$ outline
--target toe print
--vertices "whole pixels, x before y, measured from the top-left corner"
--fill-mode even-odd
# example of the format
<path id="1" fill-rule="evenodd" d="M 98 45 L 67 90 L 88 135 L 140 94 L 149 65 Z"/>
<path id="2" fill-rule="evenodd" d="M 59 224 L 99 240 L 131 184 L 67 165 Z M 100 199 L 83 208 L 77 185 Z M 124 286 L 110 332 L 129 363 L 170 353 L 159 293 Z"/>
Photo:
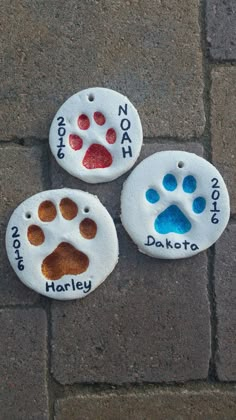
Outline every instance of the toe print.
<path id="1" fill-rule="evenodd" d="M 43 231 L 39 226 L 35 225 L 30 225 L 32 226 L 29 226 L 27 234 L 28 239 L 31 244 L 31 245 L 38 246 L 42 244 L 44 242 L 45 238 Z"/>
<path id="2" fill-rule="evenodd" d="M 186 176 L 183 181 L 183 184 L 182 184 L 184 192 L 192 194 L 190 193 L 192 193 L 196 190 L 197 184 L 195 177 L 194 177 L 190 175 L 188 176 Z"/>
<path id="3" fill-rule="evenodd" d="M 78 117 L 78 127 L 82 130 L 87 130 L 90 126 L 90 122 L 88 116 L 84 114 L 83 114 Z"/>
<path id="4" fill-rule="evenodd" d="M 75 218 L 77 216 L 78 212 L 78 208 L 76 204 L 71 199 L 67 198 L 63 198 L 60 203 L 60 210 L 63 217 L 67 220 L 71 220 Z"/>
<path id="5" fill-rule="evenodd" d="M 156 218 L 154 224 L 155 229 L 158 233 L 163 234 L 171 233 L 184 234 L 190 231 L 192 226 L 191 222 L 188 218 L 179 207 L 175 204 L 171 204 L 160 213 Z M 194 193 L 197 187 L 197 182 L 194 176 L 190 175 L 183 178 L 182 188 L 184 193 L 190 194 Z M 171 193 L 175 191 L 178 185 L 176 178 L 173 174 L 166 174 L 163 179 L 162 183 L 164 190 Z M 206 199 L 200 196 L 194 199 L 192 205 L 192 212 L 196 214 L 200 214 L 204 211 L 206 206 Z M 154 189 L 149 189 L 146 193 L 146 199 L 150 204 L 154 204 L 158 202 L 160 198 L 159 193 Z M 169 200 L 173 202 L 176 198 L 170 195 Z"/>
<path id="6" fill-rule="evenodd" d="M 194 213 L 199 214 L 200 214 L 204 211 L 206 206 L 206 202 L 205 198 L 201 197 L 198 197 L 194 199 L 192 208 Z"/>
<path id="7" fill-rule="evenodd" d="M 63 188 L 61 189 L 41 192 L 29 198 L 19 205 L 11 217 L 7 228 L 6 239 L 7 252 L 11 265 L 22 282 L 35 291 L 48 297 L 63 300 L 81 298 L 85 297 L 99 286 L 113 270 L 118 260 L 118 241 L 115 226 L 112 218 L 96 196 L 83 191 Z M 96 116 L 101 120 L 101 116 Z"/>
<path id="8" fill-rule="evenodd" d="M 97 231 L 97 227 L 96 223 L 92 220 L 88 218 L 85 218 L 80 224 L 80 232 L 83 237 L 87 239 L 93 239 L 96 235 Z"/>
<path id="9" fill-rule="evenodd" d="M 160 198 L 160 197 L 158 193 L 155 189 L 152 188 L 146 191 L 146 198 L 149 203 L 153 204 L 158 202 Z"/>
<path id="10" fill-rule="evenodd" d="M 94 115 L 94 119 L 97 124 L 101 126 L 104 125 L 106 120 L 104 115 L 100 112 L 95 112 Z"/>
<path id="11" fill-rule="evenodd" d="M 42 202 L 39 207 L 38 212 L 39 217 L 42 222 L 50 222 L 54 220 L 56 216 L 56 208 L 54 204 L 50 201 L 47 200 L 47 201 Z"/>
<path id="12" fill-rule="evenodd" d="M 106 135 L 106 139 L 107 143 L 112 144 L 114 144 L 116 141 L 116 133 L 114 129 L 111 128 L 107 130 Z"/>
<path id="13" fill-rule="evenodd" d="M 169 191 L 173 191 L 175 190 L 177 186 L 177 182 L 175 176 L 171 174 L 168 174 L 164 176 L 163 181 L 163 185 L 165 189 L 165 190 Z"/>
<path id="14" fill-rule="evenodd" d="M 70 134 L 69 137 L 69 144 L 72 149 L 76 151 L 77 151 L 81 149 L 83 145 L 83 141 L 82 138 L 77 135 L 74 134 Z"/>
<path id="15" fill-rule="evenodd" d="M 61 242 L 52 253 L 43 260 L 41 268 L 42 272 L 46 279 L 53 280 L 58 280 L 64 275 L 77 275 L 86 271 L 89 265 L 89 259 L 86 254 L 85 254 L 67 242 Z M 59 207 L 61 215 L 66 221 L 72 221 L 78 214 L 78 206 L 74 201 L 66 197 L 60 200 Z M 39 217 L 42 222 L 52 222 L 57 216 L 57 211 L 55 205 L 50 201 L 45 201 L 39 205 L 38 213 Z M 80 223 L 79 230 L 82 237 L 88 239 L 94 239 L 97 233 L 97 225 L 91 218 L 85 218 Z M 28 227 L 27 236 L 31 245 L 38 246 L 42 245 L 45 240 L 45 235 L 43 230 L 44 229 L 36 225 L 31 225 Z"/>

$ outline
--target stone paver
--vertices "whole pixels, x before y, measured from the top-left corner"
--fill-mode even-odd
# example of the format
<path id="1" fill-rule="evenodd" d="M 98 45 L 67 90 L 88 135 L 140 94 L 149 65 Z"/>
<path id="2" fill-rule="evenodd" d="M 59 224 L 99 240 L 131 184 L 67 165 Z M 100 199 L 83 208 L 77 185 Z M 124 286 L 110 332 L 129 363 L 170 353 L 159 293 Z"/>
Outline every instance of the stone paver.
<path id="1" fill-rule="evenodd" d="M 139 110 L 143 124 L 145 136 L 177 136 L 186 138 L 198 135 L 203 132 L 205 121 L 202 96 L 203 90 L 202 55 L 200 45 L 199 0 L 172 0 L 167 2 L 152 0 L 147 2 L 112 0 L 86 2 L 74 0 L 68 0 L 65 8 L 63 0 L 41 1 L 33 0 L 29 2 L 2 0 L 0 5 L 1 27 L 1 42 L 4 59 L 2 63 L 1 91 L 0 138 L 5 141 L 13 138 L 30 137 L 47 138 L 52 119 L 60 104 L 72 94 L 84 88 L 95 86 L 109 87 L 127 95 Z"/>
<path id="2" fill-rule="evenodd" d="M 0 176 L 1 180 L 0 189 L 0 198 L 1 202 L 0 213 L 0 220 L 7 221 L 12 212 L 18 204 L 31 195 L 40 191 L 43 189 L 44 170 L 43 169 L 43 148 L 36 146 L 32 147 L 12 146 L 7 146 L 5 147 L 0 147 Z"/>
<path id="3" fill-rule="evenodd" d="M 44 311 L 40 309 L 31 309 L 27 310 L 23 309 L 0 309 L 0 320 L 1 324 L 0 335 L 1 350 L 0 355 L 0 418 L 6 420 L 23 420 L 27 419 L 40 420 L 48 420 L 47 409 L 46 370 L 47 349 L 46 351 L 46 332 L 47 328 L 46 317 Z"/>
<path id="4" fill-rule="evenodd" d="M 207 261 L 205 253 L 189 259 L 174 261 L 166 261 L 150 258 L 138 252 L 135 245 L 129 240 L 122 227 L 119 228 L 120 254 L 119 264 L 107 280 L 93 293 L 81 301 L 65 302 L 53 302 L 52 309 L 52 369 L 54 377 L 63 384 L 72 384 L 76 382 L 103 382 L 116 384 L 146 381 L 150 382 L 179 381 L 207 378 L 210 353 L 209 320 L 209 311 L 207 293 Z"/>
<path id="5" fill-rule="evenodd" d="M 1 0 L 0 5 L 1 48 L 0 149 L 0 349 L 0 420 L 50 420 L 55 413 L 55 420 L 234 420 L 236 416 L 236 389 L 234 384 L 209 385 L 208 381 L 209 361 L 214 362 L 219 382 L 236 381 L 236 308 L 236 221 L 236 143 L 235 139 L 236 127 L 236 0 L 172 0 L 124 1 L 120 0 L 86 1 L 64 0 L 38 1 Z M 222 174 L 229 189 L 231 204 L 231 222 L 215 246 L 214 273 L 214 297 L 216 306 L 215 337 L 211 337 L 208 277 L 210 273 L 206 251 L 190 259 L 172 261 L 154 259 L 140 253 L 119 222 L 121 188 L 129 173 L 110 183 L 96 185 L 84 183 L 63 171 L 51 156 L 49 169 L 46 152 L 49 147 L 42 140 L 48 138 L 50 124 L 58 108 L 69 96 L 82 89 L 94 86 L 105 86 L 127 95 L 140 114 L 144 132 L 144 145 L 138 162 L 155 152 L 166 150 L 182 150 L 204 155 L 201 136 L 204 132 L 205 152 L 212 154 L 212 161 Z M 115 220 L 119 236 L 120 256 L 119 263 L 107 280 L 93 293 L 84 299 L 75 301 L 51 301 L 50 330 L 50 357 L 47 351 L 47 319 L 45 310 L 39 305 L 48 306 L 47 300 L 24 286 L 18 279 L 8 262 L 5 249 L 5 229 L 11 213 L 20 202 L 51 185 L 55 188 L 68 187 L 85 190 L 97 195 Z M 210 133 L 205 132 L 205 110 L 211 110 Z M 209 56 L 202 55 L 201 40 L 205 33 Z M 209 90 L 207 84 L 203 96 L 204 82 L 211 78 L 210 104 L 207 103 Z M 17 145 L 15 139 L 22 139 L 25 146 Z M 216 350 L 212 361 L 211 347 Z M 201 17 L 204 8 L 205 22 Z M 126 385 L 119 388 L 109 385 Z"/>
<path id="6" fill-rule="evenodd" d="M 206 0 L 207 7 L 206 11 L 207 15 L 207 40 L 211 56 L 213 59 L 222 60 L 236 60 L 236 5 L 235 0 Z"/>
<path id="7" fill-rule="evenodd" d="M 221 420 L 234 420 L 236 411 L 236 392 L 223 392 L 210 387 L 202 390 L 195 391 L 176 387 L 176 388 L 157 390 L 147 390 L 144 392 L 110 393 L 105 393 L 98 395 L 85 394 L 56 401 L 55 409 L 56 415 L 54 420 L 105 420 L 164 420 Z"/>
<path id="8" fill-rule="evenodd" d="M 216 362 L 219 379 L 225 381 L 229 381 L 236 380 L 236 356 L 235 352 L 236 344 L 236 274 L 236 224 L 230 225 L 227 230 L 223 235 L 216 245 L 215 272 L 215 285 L 217 317 L 218 322 L 217 326 L 218 348 Z"/>
<path id="9" fill-rule="evenodd" d="M 88 184 L 70 175 L 59 166 L 56 161 L 52 158 L 51 170 L 52 186 L 54 188 L 59 188 L 66 187 L 85 190 L 98 196 L 99 198 L 109 211 L 113 218 L 118 218 L 120 215 L 120 196 L 123 184 L 132 170 L 110 183 L 98 184 Z M 170 150 L 182 150 L 197 154 L 201 156 L 203 155 L 203 147 L 198 143 L 188 143 L 186 144 L 182 143 L 164 142 L 162 143 L 148 143 L 143 145 L 140 156 L 137 163 L 154 153 L 159 151 Z"/>
<path id="10" fill-rule="evenodd" d="M 211 112 L 212 139 L 213 157 L 213 162 L 221 172 L 226 182 L 229 189 L 231 201 L 231 209 L 232 213 L 236 213 L 236 191 L 235 187 L 236 181 L 236 144 L 235 140 L 236 126 L 236 67 L 218 67 L 213 70 L 212 75 L 211 104 L 212 111 Z"/>
<path id="11" fill-rule="evenodd" d="M 0 262 L 1 279 L 0 284 L 0 305 L 21 303 L 29 303 L 38 300 L 38 295 L 27 288 L 18 280 L 14 272 L 9 265 L 5 250 L 5 231 L 10 216 L 14 209 L 26 198 L 43 189 L 43 179 L 44 175 L 42 163 L 43 157 L 43 152 L 41 148 L 37 147 L 30 148 L 18 146 L 7 146 L 0 148 L 0 200 L 1 204 L 0 209 L 0 220 L 1 236 L 0 241 L 1 245 Z"/>

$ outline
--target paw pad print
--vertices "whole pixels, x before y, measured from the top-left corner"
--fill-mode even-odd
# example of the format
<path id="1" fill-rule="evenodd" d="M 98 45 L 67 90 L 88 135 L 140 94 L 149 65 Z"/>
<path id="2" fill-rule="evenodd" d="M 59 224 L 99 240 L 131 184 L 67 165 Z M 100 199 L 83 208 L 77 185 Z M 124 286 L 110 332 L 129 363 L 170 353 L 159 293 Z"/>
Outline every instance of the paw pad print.
<path id="1" fill-rule="evenodd" d="M 77 119 L 77 128 L 80 133 L 80 135 L 73 133 L 69 134 L 69 144 L 71 148 L 75 151 L 79 151 L 83 147 L 84 143 L 83 134 L 87 132 L 89 133 L 91 126 L 96 127 L 96 132 L 98 133 L 98 137 L 102 136 L 102 141 L 105 141 L 106 146 L 103 145 L 97 142 L 93 142 L 87 149 L 83 158 L 82 164 L 86 169 L 90 170 L 100 168 L 107 168 L 111 166 L 113 161 L 112 155 L 108 149 L 109 146 L 115 143 L 117 138 L 116 131 L 112 128 L 106 128 L 106 118 L 102 112 L 95 111 L 90 119 L 87 114 L 80 114 Z"/>
<path id="2" fill-rule="evenodd" d="M 59 243 L 57 247 L 42 261 L 41 268 L 42 273 L 45 278 L 51 280 L 59 280 L 64 275 L 76 275 L 84 273 L 89 268 L 89 258 L 85 253 L 78 249 L 68 242 L 63 241 Z M 53 202 L 49 200 L 45 200 L 38 206 L 38 217 L 42 223 L 41 227 L 37 224 L 33 224 L 28 227 L 27 233 L 27 237 L 30 244 L 35 247 L 41 247 L 46 242 L 47 238 L 44 230 L 43 223 L 47 223 L 47 225 L 54 222 L 58 216 L 56 207 Z M 68 221 L 68 229 L 70 229 L 69 224 L 70 223 L 76 220 L 79 210 L 77 204 L 72 200 L 66 197 L 61 199 L 59 207 L 62 218 Z M 85 217 L 79 224 L 78 229 L 78 233 L 84 238 L 91 241 L 97 235 L 97 224 L 92 219 Z M 77 222 L 73 227 L 77 228 Z"/>
<path id="3" fill-rule="evenodd" d="M 177 180 L 173 174 L 167 173 L 162 180 L 163 192 L 159 192 L 154 188 L 150 188 L 147 190 L 145 195 L 148 202 L 153 205 L 163 200 L 171 203 L 165 209 L 158 214 L 154 222 L 154 226 L 156 231 L 161 234 L 173 233 L 184 234 L 190 231 L 192 226 L 190 221 L 191 215 L 184 214 L 184 210 L 179 208 L 181 204 L 176 203 L 176 197 L 175 192 L 178 186 Z M 181 189 L 182 187 L 182 193 L 191 196 L 196 193 L 197 187 L 197 181 L 195 177 L 190 174 L 183 179 Z M 206 199 L 201 196 L 194 196 L 192 203 L 192 213 L 198 215 L 202 214 L 204 212 L 206 205 Z"/>

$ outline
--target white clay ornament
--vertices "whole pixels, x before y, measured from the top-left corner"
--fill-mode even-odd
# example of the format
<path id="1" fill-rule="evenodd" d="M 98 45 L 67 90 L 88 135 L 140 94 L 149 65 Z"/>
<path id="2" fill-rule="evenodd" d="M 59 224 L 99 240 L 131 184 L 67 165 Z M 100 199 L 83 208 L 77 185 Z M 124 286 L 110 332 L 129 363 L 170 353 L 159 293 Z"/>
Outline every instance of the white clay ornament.
<path id="1" fill-rule="evenodd" d="M 124 226 L 130 236 L 137 245 L 140 251 L 152 257 L 168 259 L 174 259 L 190 257 L 195 255 L 211 246 L 220 236 L 228 223 L 230 212 L 229 196 L 224 180 L 216 168 L 206 160 L 194 154 L 180 151 L 165 151 L 152 155 L 141 162 L 130 175 L 124 185 L 121 198 L 121 219 Z"/>
<path id="2" fill-rule="evenodd" d="M 137 111 L 128 99 L 121 94 L 109 89 L 96 87 L 84 90 L 71 96 L 60 108 L 54 118 L 50 129 L 49 140 L 51 150 L 59 165 L 72 175 L 89 183 L 99 183 L 111 181 L 120 176 L 131 168 L 137 159 L 140 153 L 143 138 L 141 122 Z"/>
<path id="3" fill-rule="evenodd" d="M 112 218 L 96 196 L 79 190 L 65 189 L 40 192 L 29 198 L 19 205 L 13 213 L 8 224 L 6 235 L 6 247 L 9 260 L 15 272 L 24 284 L 37 292 L 48 297 L 63 300 L 81 298 L 85 297 L 101 284 L 112 271 L 118 261 L 118 243 L 116 231 Z"/>

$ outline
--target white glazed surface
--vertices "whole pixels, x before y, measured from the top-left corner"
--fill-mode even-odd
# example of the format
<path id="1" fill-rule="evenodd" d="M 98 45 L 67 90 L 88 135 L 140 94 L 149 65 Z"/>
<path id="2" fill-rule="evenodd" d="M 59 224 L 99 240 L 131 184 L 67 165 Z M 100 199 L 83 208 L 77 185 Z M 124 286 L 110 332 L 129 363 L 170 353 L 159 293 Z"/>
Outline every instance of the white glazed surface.
<path id="1" fill-rule="evenodd" d="M 49 139 L 51 151 L 59 164 L 72 175 L 89 183 L 99 183 L 111 181 L 118 177 L 130 169 L 134 164 L 140 153 L 143 139 L 142 128 L 139 116 L 135 108 L 127 98 L 119 93 L 109 89 L 96 87 L 84 90 L 71 96 L 60 108 L 54 118 L 50 130 Z M 111 166 L 103 168 L 87 169 L 83 164 L 84 157 L 88 149 L 92 144 L 99 144 L 105 147 L 107 151 L 111 154 L 113 160 Z M 83 145 L 81 149 L 76 151 L 71 148 L 69 141 L 70 134 L 78 135 L 83 140 Z M 79 116 L 84 114 L 89 117 L 90 127 L 85 130 L 79 128 L 77 121 Z M 116 140 L 114 144 L 109 144 L 106 140 L 106 131 L 111 128 L 116 131 Z M 105 124 L 101 126 L 96 123 L 93 116 L 95 112 L 101 112 L 106 118 Z M 91 94 L 95 100 L 90 101 Z M 60 129 L 59 124 L 65 124 Z M 64 132 L 66 133 L 61 137 L 59 136 Z"/>
<path id="2" fill-rule="evenodd" d="M 190 257 L 208 248 L 217 240 L 224 230 L 228 222 L 230 214 L 230 208 L 228 192 L 222 176 L 214 166 L 204 159 L 194 154 L 180 151 L 166 151 L 153 154 L 140 163 L 130 175 L 124 185 L 121 197 L 121 219 L 125 228 L 141 252 L 157 258 L 174 259 Z M 171 206 L 176 206 L 192 225 L 186 233 L 157 231 L 155 224 L 156 218 Z M 188 176 L 194 176 L 197 185 L 194 192 L 186 193 L 183 189 L 183 180 Z M 168 174 L 174 175 L 177 185 L 174 191 L 167 191 L 162 180 Z M 199 215 L 193 212 L 193 201 L 198 197 L 203 197 L 206 203 L 205 208 Z M 156 191 L 160 197 L 156 203 L 152 203 L 147 200 L 146 194 L 149 189 Z M 177 167 L 180 161 L 184 164 L 182 168 Z M 161 224 L 164 231 L 166 226 Z"/>
<path id="3" fill-rule="evenodd" d="M 17 275 L 24 284 L 39 293 L 48 297 L 63 300 L 81 298 L 86 296 L 102 283 L 114 268 L 118 261 L 118 243 L 116 231 L 112 218 L 97 197 L 86 192 L 78 190 L 66 189 L 46 191 L 39 193 L 29 198 L 19 205 L 13 213 L 8 224 L 6 235 L 6 246 L 8 257 L 13 268 Z M 51 281 L 44 277 L 41 268 L 43 260 L 54 251 L 61 242 L 66 242 L 72 245 L 77 249 L 87 255 L 89 259 L 89 265 L 87 269 L 84 273 L 76 275 L 64 275 L 58 280 Z M 52 222 L 43 222 L 39 219 L 38 212 L 39 205 L 47 199 L 54 203 L 57 211 L 57 216 Z M 60 211 L 59 204 L 63 198 L 68 198 L 77 204 L 79 210 L 77 216 L 72 220 L 66 220 L 62 215 Z M 97 225 L 97 231 L 96 236 L 92 239 L 85 239 L 80 233 L 79 226 L 81 221 L 86 218 L 91 218 Z M 45 240 L 43 244 L 39 246 L 35 246 L 30 243 L 27 236 L 28 228 L 31 225 L 38 225 L 43 231 L 45 236 Z M 23 259 L 20 268 L 23 264 L 24 269 L 20 271 L 16 257 L 16 246 L 19 251 L 20 255 Z M 74 281 L 74 288 L 77 281 L 81 282 L 80 289 L 73 290 L 72 283 L 72 278 Z M 27 213 L 31 215 L 30 219 L 26 218 Z M 54 284 L 55 291 L 49 286 Z M 85 212 L 86 207 L 89 208 L 89 213 Z M 14 242 L 16 238 L 20 243 L 20 248 L 18 242 Z M 13 236 L 17 229 L 17 235 Z M 66 288 L 65 284 L 70 284 Z M 48 291 L 45 291 L 49 285 Z"/>

